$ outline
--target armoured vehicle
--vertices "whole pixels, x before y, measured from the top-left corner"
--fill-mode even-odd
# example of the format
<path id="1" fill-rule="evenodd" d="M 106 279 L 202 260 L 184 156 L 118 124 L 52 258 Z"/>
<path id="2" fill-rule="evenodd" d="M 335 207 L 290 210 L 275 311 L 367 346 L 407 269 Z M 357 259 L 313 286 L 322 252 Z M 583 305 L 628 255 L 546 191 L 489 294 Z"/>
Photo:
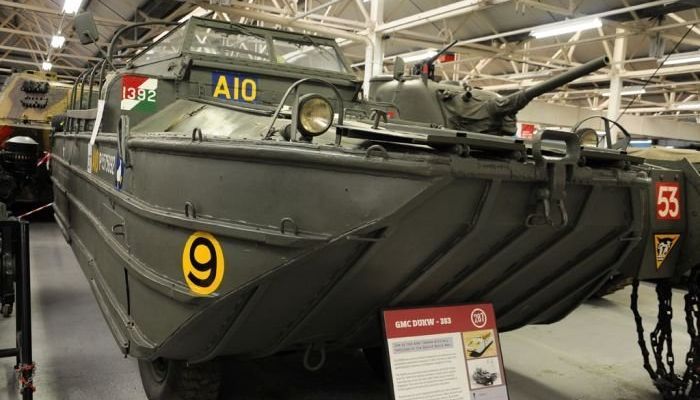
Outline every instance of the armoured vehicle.
<path id="1" fill-rule="evenodd" d="M 25 203 L 50 202 L 52 197 L 49 175 L 47 170 L 48 154 L 50 147 L 51 119 L 65 112 L 71 85 L 59 82 L 55 74 L 27 71 L 14 73 L 7 79 L 0 93 L 0 201 L 11 205 L 18 202 Z"/>
<path id="2" fill-rule="evenodd" d="M 544 130 L 531 144 L 511 136 L 515 112 L 536 95 L 607 65 L 602 57 L 533 88 L 505 97 L 432 81 L 429 74 L 407 78 L 398 71 L 391 77 L 375 79 L 367 99 L 361 96 L 361 86 L 333 39 L 193 17 L 113 71 L 110 58 L 85 72 L 76 83 L 65 123 L 54 135 L 52 171 L 55 218 L 74 251 L 121 351 L 138 358 L 144 387 L 150 399 L 215 399 L 219 389 L 218 358 L 263 357 L 286 351 L 301 351 L 310 370 L 328 349 L 373 348 L 381 344 L 378 311 L 385 307 L 482 301 L 494 303 L 500 331 L 560 320 L 600 287 L 614 271 L 627 269 L 631 277 L 639 273 L 650 232 L 653 169 L 640 158 L 627 155 L 622 149 L 583 148 L 576 133 Z M 76 22 L 79 37 L 97 37 L 81 27 Z M 672 215 L 681 210 L 669 202 Z M 674 260 L 683 240 L 671 252 Z"/>
<path id="3" fill-rule="evenodd" d="M 477 368 L 475 372 L 473 373 L 472 378 L 478 384 L 486 386 L 491 385 L 495 382 L 499 374 L 490 372 L 481 368 Z"/>

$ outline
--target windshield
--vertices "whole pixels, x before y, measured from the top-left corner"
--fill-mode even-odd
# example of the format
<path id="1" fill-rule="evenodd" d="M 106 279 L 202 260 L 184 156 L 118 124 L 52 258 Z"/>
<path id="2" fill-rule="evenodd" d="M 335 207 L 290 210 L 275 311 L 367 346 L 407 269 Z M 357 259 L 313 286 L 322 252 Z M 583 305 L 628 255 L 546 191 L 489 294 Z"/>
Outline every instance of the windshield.
<path id="1" fill-rule="evenodd" d="M 337 72 L 348 72 L 340 57 L 333 46 L 314 43 L 310 37 L 308 42 L 301 42 L 278 39 L 274 39 L 273 42 L 278 63 L 288 64 L 305 67 Z"/>
<path id="2" fill-rule="evenodd" d="M 134 60 L 135 65 L 141 65 L 163 60 L 177 56 L 181 52 L 182 42 L 185 34 L 185 30 L 183 26 L 179 26 L 172 31 L 151 47 L 136 56 Z"/>
<path id="3" fill-rule="evenodd" d="M 227 29 L 227 30 L 206 27 L 204 26 L 197 26 L 194 30 L 193 36 L 189 50 L 193 52 L 220 56 L 237 58 L 260 61 L 270 61 L 270 55 L 267 41 L 265 37 L 252 35 L 246 32 Z"/>

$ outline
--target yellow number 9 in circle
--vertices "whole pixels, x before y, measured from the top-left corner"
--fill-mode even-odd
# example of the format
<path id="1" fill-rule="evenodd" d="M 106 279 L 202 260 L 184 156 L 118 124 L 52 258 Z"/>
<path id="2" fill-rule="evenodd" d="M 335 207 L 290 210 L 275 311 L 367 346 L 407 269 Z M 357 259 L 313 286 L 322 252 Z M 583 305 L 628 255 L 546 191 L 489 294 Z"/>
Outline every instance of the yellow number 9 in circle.
<path id="1" fill-rule="evenodd" d="M 202 295 L 208 295 L 217 290 L 223 279 L 225 266 L 223 252 L 219 243 L 215 237 L 208 233 L 199 231 L 192 234 L 188 239 L 184 247 L 182 257 L 182 267 L 185 280 L 190 289 L 195 293 Z"/>

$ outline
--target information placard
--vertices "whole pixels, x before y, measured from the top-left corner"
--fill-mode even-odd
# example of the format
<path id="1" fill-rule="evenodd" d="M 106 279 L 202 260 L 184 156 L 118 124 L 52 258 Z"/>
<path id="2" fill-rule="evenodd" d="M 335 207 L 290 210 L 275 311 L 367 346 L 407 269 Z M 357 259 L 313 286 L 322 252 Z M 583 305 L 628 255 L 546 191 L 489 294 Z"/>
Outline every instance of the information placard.
<path id="1" fill-rule="evenodd" d="M 383 316 L 390 370 L 393 398 L 397 400 L 508 400 L 508 395 L 494 310 L 491 304 L 480 304 L 426 308 L 385 310 Z"/>

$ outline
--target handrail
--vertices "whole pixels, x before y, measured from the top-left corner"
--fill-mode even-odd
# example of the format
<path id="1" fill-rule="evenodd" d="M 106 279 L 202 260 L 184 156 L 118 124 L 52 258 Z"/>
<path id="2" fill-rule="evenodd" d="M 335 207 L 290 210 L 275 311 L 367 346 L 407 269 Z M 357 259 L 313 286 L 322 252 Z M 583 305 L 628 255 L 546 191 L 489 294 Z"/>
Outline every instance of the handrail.
<path id="1" fill-rule="evenodd" d="M 106 59 L 112 66 L 112 62 L 114 47 L 118 38 L 125 32 L 130 29 L 143 26 L 152 25 L 180 25 L 180 22 L 164 21 L 149 21 L 143 22 L 130 24 L 123 27 L 116 31 L 111 40 L 107 50 L 107 55 Z"/>

